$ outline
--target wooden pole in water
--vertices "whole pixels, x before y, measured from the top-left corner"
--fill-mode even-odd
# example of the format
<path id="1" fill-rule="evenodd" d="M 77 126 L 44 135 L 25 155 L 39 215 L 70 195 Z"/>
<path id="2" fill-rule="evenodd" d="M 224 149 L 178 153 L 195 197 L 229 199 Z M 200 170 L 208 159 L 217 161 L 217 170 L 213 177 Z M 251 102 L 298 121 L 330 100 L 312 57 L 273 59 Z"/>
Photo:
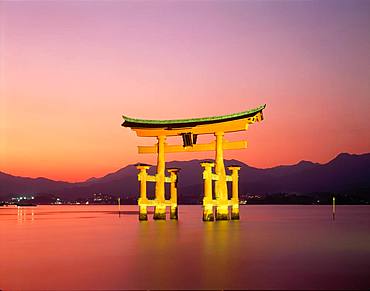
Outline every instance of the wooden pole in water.
<path id="1" fill-rule="evenodd" d="M 333 220 L 335 220 L 335 209 L 336 211 L 335 206 L 335 198 L 333 195 L 332 204 L 332 210 Z"/>
<path id="2" fill-rule="evenodd" d="M 118 203 L 119 217 L 120 215 L 120 197 L 118 197 Z"/>

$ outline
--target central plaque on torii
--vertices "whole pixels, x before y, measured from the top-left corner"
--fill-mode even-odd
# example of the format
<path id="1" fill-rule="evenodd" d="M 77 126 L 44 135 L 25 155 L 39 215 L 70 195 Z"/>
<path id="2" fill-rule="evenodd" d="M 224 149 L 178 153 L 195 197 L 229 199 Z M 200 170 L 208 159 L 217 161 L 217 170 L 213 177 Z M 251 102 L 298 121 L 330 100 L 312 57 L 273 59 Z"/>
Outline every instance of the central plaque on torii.
<path id="1" fill-rule="evenodd" d="M 225 133 L 244 131 L 248 130 L 248 125 L 263 120 L 263 111 L 265 104 L 254 109 L 227 115 L 202 118 L 166 120 L 151 120 L 132 118 L 124 116 L 122 126 L 131 128 L 140 137 L 157 137 L 157 143 L 152 146 L 138 146 L 138 152 L 143 154 L 148 153 L 157 153 L 157 173 L 153 176 L 148 174 L 149 165 L 141 164 L 136 165 L 139 171 L 138 176 L 140 183 L 140 196 L 138 200 L 140 220 L 147 220 L 147 206 L 154 206 L 154 219 L 166 219 L 166 207 L 170 206 L 170 219 L 178 219 L 177 196 L 177 178 L 179 169 L 175 168 L 167 169 L 169 176 L 165 176 L 165 153 L 182 152 L 215 151 L 215 163 L 205 162 L 200 164 L 204 168 L 203 175 L 204 183 L 203 216 L 204 221 L 222 220 L 230 220 L 229 209 L 231 207 L 231 219 L 239 219 L 238 174 L 240 167 L 236 166 L 227 167 L 231 173 L 227 174 L 224 166 L 223 151 L 231 149 L 246 149 L 247 141 L 243 140 L 230 142 L 224 138 Z M 212 134 L 216 137 L 213 142 L 204 144 L 197 144 L 197 135 Z M 155 182 L 155 199 L 147 199 L 146 182 Z M 182 144 L 166 144 L 166 136 L 178 136 L 182 138 Z M 170 183 L 170 200 L 165 200 L 165 183 Z M 232 198 L 228 199 L 227 181 L 232 183 Z M 215 181 L 214 191 L 211 182 Z"/>

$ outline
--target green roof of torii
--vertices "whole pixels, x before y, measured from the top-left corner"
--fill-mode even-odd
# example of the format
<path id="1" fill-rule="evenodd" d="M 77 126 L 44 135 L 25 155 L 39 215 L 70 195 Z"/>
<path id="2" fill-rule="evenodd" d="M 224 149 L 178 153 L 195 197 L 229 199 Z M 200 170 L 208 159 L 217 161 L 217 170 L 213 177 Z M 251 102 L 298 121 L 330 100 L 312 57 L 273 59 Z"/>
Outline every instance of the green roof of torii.
<path id="1" fill-rule="evenodd" d="M 123 121 L 122 126 L 126 127 L 139 128 L 137 127 L 154 128 L 165 127 L 174 128 L 194 126 L 202 124 L 206 124 L 222 122 L 245 118 L 247 117 L 251 117 L 260 112 L 266 107 L 266 103 L 256 108 L 245 111 L 240 112 L 226 115 L 200 118 L 185 119 L 163 120 L 154 120 L 131 118 L 123 115 L 124 123 Z"/>

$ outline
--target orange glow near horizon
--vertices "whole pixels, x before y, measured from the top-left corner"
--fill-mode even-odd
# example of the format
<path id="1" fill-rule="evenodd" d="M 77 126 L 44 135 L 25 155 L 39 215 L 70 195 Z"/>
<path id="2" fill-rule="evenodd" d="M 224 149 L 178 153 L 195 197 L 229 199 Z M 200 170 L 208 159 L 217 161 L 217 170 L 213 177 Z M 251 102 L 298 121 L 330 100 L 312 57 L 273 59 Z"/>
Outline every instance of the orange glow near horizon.
<path id="1" fill-rule="evenodd" d="M 34 177 L 41 176 L 57 180 L 78 181 L 101 176 L 137 161 L 155 163 L 155 155 L 137 155 L 137 145 L 150 143 L 130 130 L 121 126 L 123 114 L 133 117 L 152 119 L 190 118 L 226 114 L 242 111 L 266 103 L 263 122 L 251 125 L 247 131 L 248 149 L 239 151 L 225 151 L 225 159 L 235 158 L 255 167 L 270 167 L 282 164 L 292 164 L 302 160 L 325 163 L 341 152 L 359 153 L 370 152 L 370 124 L 368 120 L 370 104 L 370 35 L 369 2 L 244 2 L 75 2 L 0 2 L 0 171 L 15 175 Z M 165 161 L 211 158 L 211 153 L 168 154 Z"/>

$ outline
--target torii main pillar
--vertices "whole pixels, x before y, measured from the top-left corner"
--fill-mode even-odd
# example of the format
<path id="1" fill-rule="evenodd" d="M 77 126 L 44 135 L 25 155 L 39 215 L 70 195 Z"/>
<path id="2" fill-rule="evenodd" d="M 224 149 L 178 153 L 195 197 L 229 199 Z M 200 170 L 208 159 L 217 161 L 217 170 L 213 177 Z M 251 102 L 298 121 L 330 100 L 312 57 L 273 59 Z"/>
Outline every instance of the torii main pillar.
<path id="1" fill-rule="evenodd" d="M 155 176 L 148 175 L 146 171 L 150 169 L 148 165 L 138 165 L 139 172 L 138 177 L 141 184 L 140 197 L 138 201 L 140 214 L 138 219 L 147 220 L 147 206 L 155 206 L 153 219 L 166 219 L 166 207 L 170 205 L 170 219 L 177 219 L 177 169 L 167 169 L 171 176 L 165 177 L 165 153 L 176 152 L 215 151 L 215 163 L 202 163 L 204 184 L 203 215 L 203 221 L 214 220 L 214 207 L 216 212 L 216 220 L 229 220 L 229 207 L 231 207 L 231 219 L 239 219 L 238 178 L 238 171 L 241 167 L 235 166 L 227 167 L 231 171 L 231 175 L 226 174 L 223 155 L 223 150 L 234 149 L 244 149 L 247 145 L 246 141 L 228 142 L 224 137 L 225 133 L 247 130 L 249 124 L 263 120 L 262 112 L 266 105 L 254 109 L 228 115 L 203 118 L 168 120 L 153 120 L 137 119 L 123 116 L 124 120 L 123 126 L 132 128 L 140 137 L 155 137 L 158 143 L 153 146 L 138 146 L 139 153 L 157 153 L 157 171 Z M 197 136 L 203 134 L 211 134 L 215 135 L 215 141 L 207 144 L 197 144 Z M 155 182 L 155 200 L 147 200 L 146 189 L 146 182 Z M 166 136 L 182 136 L 183 145 L 167 145 Z M 165 183 L 171 183 L 171 200 L 165 200 Z M 228 200 L 228 193 L 227 182 L 232 182 L 232 198 Z M 215 181 L 214 197 L 213 199 L 212 181 Z M 214 166 L 216 173 L 211 173 Z"/>
<path id="2" fill-rule="evenodd" d="M 219 179 L 215 181 L 215 194 L 217 203 L 216 212 L 216 220 L 228 220 L 228 195 L 226 177 L 226 173 L 224 165 L 223 150 L 224 150 L 223 146 L 223 142 L 224 132 L 215 132 L 216 142 L 216 146 L 215 169 L 215 173 Z"/>
<path id="3" fill-rule="evenodd" d="M 157 159 L 157 169 L 156 180 L 155 191 L 156 203 L 154 213 L 154 219 L 161 219 L 166 220 L 166 215 L 165 192 L 165 148 L 164 150 L 166 137 L 167 136 L 161 135 L 157 137 L 158 142 L 157 145 L 158 150 Z"/>

